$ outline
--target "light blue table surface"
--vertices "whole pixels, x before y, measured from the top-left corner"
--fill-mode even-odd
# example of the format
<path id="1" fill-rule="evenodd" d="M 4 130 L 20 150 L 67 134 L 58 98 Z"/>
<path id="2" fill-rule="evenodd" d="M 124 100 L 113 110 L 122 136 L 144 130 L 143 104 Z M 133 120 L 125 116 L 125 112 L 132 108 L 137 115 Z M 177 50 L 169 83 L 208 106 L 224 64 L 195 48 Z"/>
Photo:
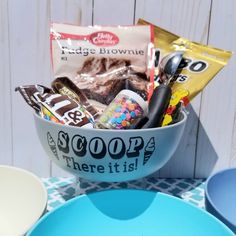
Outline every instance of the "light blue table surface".
<path id="1" fill-rule="evenodd" d="M 58 206 L 62 204 L 68 200 L 78 195 L 83 194 L 110 189 L 130 188 L 139 189 L 143 189 L 155 191 L 159 191 L 164 193 L 176 196 L 182 199 L 199 207 L 204 209 L 204 189 L 205 179 L 170 179 L 156 178 L 152 176 L 138 180 L 129 182 L 115 183 L 93 182 L 82 179 L 77 180 L 72 177 L 61 177 L 41 178 L 46 187 L 48 192 L 48 203 L 47 210 L 49 211 Z"/>

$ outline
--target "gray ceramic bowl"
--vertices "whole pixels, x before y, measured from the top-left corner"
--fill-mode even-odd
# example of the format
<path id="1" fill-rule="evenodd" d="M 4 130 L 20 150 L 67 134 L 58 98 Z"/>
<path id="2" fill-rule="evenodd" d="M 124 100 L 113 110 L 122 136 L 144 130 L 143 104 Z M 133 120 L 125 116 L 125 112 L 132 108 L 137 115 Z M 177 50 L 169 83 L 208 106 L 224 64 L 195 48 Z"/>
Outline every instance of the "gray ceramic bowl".
<path id="1" fill-rule="evenodd" d="M 226 169 L 214 174 L 208 178 L 206 185 L 205 194 L 205 198 L 206 208 L 209 212 L 215 216 L 223 222 L 236 234 L 236 168 L 232 168 L 230 169 Z"/>
<path id="2" fill-rule="evenodd" d="M 144 177 L 153 173 L 163 167 L 173 154 L 177 147 L 182 136 L 187 119 L 187 115 L 183 112 L 180 122 L 164 127 L 148 129 L 116 130 L 92 129 L 69 126 L 59 124 L 48 121 L 35 114 L 35 123 L 38 135 L 42 145 L 51 160 L 59 166 L 70 173 L 82 178 L 97 181 L 115 182 L 132 180 Z"/>

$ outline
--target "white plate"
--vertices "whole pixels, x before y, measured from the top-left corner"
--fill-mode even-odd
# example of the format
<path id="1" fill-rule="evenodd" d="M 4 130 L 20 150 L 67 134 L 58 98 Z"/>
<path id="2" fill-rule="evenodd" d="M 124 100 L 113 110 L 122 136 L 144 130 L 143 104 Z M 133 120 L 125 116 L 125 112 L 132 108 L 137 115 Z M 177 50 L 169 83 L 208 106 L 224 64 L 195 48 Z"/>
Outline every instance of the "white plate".
<path id="1" fill-rule="evenodd" d="M 20 236 L 25 234 L 29 229 L 42 215 L 46 208 L 47 202 L 47 192 L 43 184 L 39 178 L 33 174 L 25 170 L 14 167 L 0 165 L 0 236 Z"/>

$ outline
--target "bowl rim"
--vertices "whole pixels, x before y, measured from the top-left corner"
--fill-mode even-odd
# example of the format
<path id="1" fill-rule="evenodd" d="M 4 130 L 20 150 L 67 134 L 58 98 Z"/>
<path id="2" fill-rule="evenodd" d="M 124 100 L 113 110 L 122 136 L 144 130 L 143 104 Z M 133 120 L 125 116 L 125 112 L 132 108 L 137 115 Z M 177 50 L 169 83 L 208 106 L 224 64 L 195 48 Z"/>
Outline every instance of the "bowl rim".
<path id="1" fill-rule="evenodd" d="M 41 209 L 39 213 L 36 217 L 28 226 L 24 227 L 23 231 L 18 233 L 20 234 L 18 235 L 23 235 L 27 234 L 27 233 L 37 222 L 43 215 L 46 210 L 48 201 L 48 195 L 47 190 L 41 179 L 38 176 L 31 172 L 22 168 L 14 166 L 6 165 L 4 165 L 0 164 L 0 172 L 1 170 L 1 169 L 10 170 L 11 170 L 23 173 L 24 175 L 29 176 L 29 177 L 34 179 L 39 185 L 42 191 L 41 190 L 42 196 L 43 204 Z"/>
<path id="2" fill-rule="evenodd" d="M 127 188 L 129 189 L 120 188 L 122 189 L 107 189 L 99 191 L 89 193 L 85 194 L 82 194 L 70 199 L 63 204 L 57 206 L 46 214 L 36 222 L 33 226 L 27 233 L 25 236 L 30 236 L 40 224 L 57 211 L 72 204 L 77 201 L 81 198 L 86 198 L 90 196 L 90 195 L 94 195 L 101 194 L 105 192 L 124 191 L 135 191 L 144 192 L 152 194 L 157 194 L 170 199 L 180 202 L 185 205 L 194 209 L 196 209 L 206 215 L 213 220 L 223 227 L 225 231 L 229 233 L 233 236 L 234 234 L 232 230 L 230 228 L 217 218 L 205 210 L 199 207 L 176 196 L 172 195 L 162 192 L 157 192 L 153 190 L 143 189 Z"/>
<path id="3" fill-rule="evenodd" d="M 184 123 L 186 122 L 188 116 L 187 112 L 183 110 L 184 111 L 181 111 L 182 116 L 183 116 L 180 121 L 176 122 L 176 123 L 161 127 L 152 128 L 138 129 L 116 130 L 118 129 L 100 129 L 94 128 L 78 127 L 66 125 L 49 121 L 40 116 L 38 113 L 34 112 L 33 115 L 35 119 L 42 120 L 43 122 L 51 124 L 55 126 L 62 127 L 69 127 L 69 129 L 77 130 L 84 129 L 82 130 L 86 131 L 107 132 L 126 132 L 124 133 L 131 132 L 129 133 L 136 132 L 143 132 L 160 130 L 169 129 L 170 127 L 174 127 L 179 126 Z"/>
<path id="4" fill-rule="evenodd" d="M 227 168 L 216 172 L 212 174 L 207 178 L 205 186 L 205 196 L 207 201 L 209 201 L 209 202 L 219 216 L 223 219 L 228 223 L 233 226 L 236 227 L 236 224 L 234 223 L 229 219 L 222 215 L 222 214 L 218 208 L 214 203 L 212 200 L 212 197 L 211 199 L 210 194 L 208 190 L 209 188 L 209 186 L 212 180 L 213 179 L 217 176 L 222 174 L 223 173 L 234 171 L 236 172 L 236 167 L 230 167 L 232 168 Z"/>

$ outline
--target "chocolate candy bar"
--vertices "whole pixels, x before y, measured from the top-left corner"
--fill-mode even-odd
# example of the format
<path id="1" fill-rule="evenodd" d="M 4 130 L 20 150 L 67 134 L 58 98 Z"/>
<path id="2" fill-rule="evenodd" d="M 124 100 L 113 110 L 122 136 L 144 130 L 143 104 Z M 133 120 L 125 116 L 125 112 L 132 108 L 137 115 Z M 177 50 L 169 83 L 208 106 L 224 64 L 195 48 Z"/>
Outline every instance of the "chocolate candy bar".
<path id="1" fill-rule="evenodd" d="M 52 83 L 52 87 L 54 91 L 63 95 L 66 95 L 73 99 L 77 101 L 91 114 L 94 119 L 97 119 L 99 115 L 99 114 L 98 110 L 93 107 L 89 102 L 87 98 L 84 94 L 69 78 L 65 77 L 59 77 L 61 78 L 56 78 Z"/>

